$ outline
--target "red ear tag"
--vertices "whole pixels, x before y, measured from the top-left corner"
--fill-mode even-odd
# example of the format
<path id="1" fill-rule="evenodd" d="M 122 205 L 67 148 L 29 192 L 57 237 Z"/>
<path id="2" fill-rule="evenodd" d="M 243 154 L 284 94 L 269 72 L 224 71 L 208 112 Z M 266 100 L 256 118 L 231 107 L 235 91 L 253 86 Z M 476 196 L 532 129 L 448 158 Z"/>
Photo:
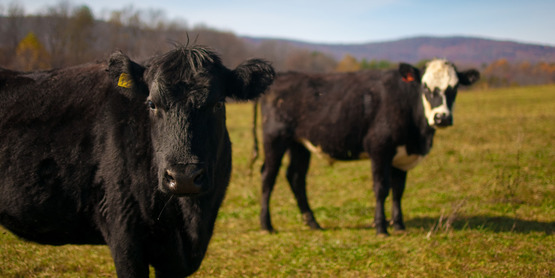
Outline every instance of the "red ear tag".
<path id="1" fill-rule="evenodd" d="M 415 81 L 414 80 L 414 78 L 412 74 L 411 73 L 407 73 L 407 75 L 401 79 L 403 80 L 403 81 L 408 83 L 409 82 Z"/>

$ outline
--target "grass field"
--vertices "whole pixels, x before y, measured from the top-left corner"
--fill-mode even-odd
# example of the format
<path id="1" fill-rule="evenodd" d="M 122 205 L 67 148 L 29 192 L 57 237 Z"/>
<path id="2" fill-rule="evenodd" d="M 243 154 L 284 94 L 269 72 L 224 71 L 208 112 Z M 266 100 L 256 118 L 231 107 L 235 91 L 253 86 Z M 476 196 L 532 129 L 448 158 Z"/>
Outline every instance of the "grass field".
<path id="1" fill-rule="evenodd" d="M 385 238 L 376 236 L 372 227 L 374 204 L 369 161 L 336 163 L 333 167 L 313 156 L 308 178 L 309 199 L 317 219 L 326 231 L 312 231 L 303 225 L 295 201 L 282 172 L 275 187 L 271 205 L 273 222 L 278 234 L 267 234 L 260 231 L 258 220 L 260 191 L 259 158 L 253 177 L 248 176 L 248 162 L 252 146 L 252 104 L 228 104 L 228 126 L 233 142 L 234 171 L 207 255 L 195 277 L 540 277 L 555 277 L 555 146 L 555 86 L 549 86 L 515 88 L 481 91 L 467 91 L 459 93 L 455 111 L 455 126 L 437 133 L 431 154 L 409 174 L 403 202 L 407 232 Z M 22 241 L 0 227 L 0 277 L 114 277 L 115 271 L 108 249 L 102 246 L 74 246 L 52 247 Z"/>

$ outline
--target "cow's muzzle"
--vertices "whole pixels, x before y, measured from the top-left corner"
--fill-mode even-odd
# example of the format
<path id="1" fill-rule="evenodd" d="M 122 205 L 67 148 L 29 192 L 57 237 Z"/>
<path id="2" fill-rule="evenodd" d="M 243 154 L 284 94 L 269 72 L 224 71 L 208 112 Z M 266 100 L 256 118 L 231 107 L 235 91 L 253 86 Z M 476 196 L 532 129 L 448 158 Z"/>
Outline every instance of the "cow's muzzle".
<path id="1" fill-rule="evenodd" d="M 453 119 L 451 114 L 443 113 L 436 113 L 434 116 L 434 124 L 438 127 L 447 127 L 453 125 Z"/>
<path id="2" fill-rule="evenodd" d="M 186 164 L 184 165 L 181 164 L 169 167 L 166 169 L 163 181 L 164 186 L 173 194 L 180 196 L 195 195 L 203 193 L 207 190 L 207 180 L 205 168 L 198 164 Z"/>

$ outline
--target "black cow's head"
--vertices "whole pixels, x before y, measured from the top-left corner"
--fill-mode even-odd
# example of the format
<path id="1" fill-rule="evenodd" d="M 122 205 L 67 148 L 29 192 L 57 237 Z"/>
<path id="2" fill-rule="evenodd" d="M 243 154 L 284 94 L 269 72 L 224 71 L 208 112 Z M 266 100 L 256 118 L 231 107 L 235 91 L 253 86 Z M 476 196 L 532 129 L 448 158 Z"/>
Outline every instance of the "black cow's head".
<path id="1" fill-rule="evenodd" d="M 462 72 L 458 72 L 453 64 L 443 59 L 436 59 L 427 63 L 424 73 L 421 80 L 422 84 L 422 99 L 427 120 L 429 126 L 434 127 L 446 127 L 453 124 L 452 110 L 459 84 L 466 85 L 470 85 L 479 79 L 479 72 L 474 69 Z"/>
<path id="2" fill-rule="evenodd" d="M 273 81 L 275 73 L 272 67 L 264 61 L 254 59 L 246 61 L 233 70 L 225 68 L 217 54 L 207 48 L 183 46 L 151 59 L 147 64 L 143 75 L 148 95 L 144 96 L 144 109 L 149 110 L 151 137 L 153 149 L 154 163 L 157 168 L 160 189 L 165 192 L 170 192 L 179 196 L 203 194 L 215 186 L 215 179 L 228 179 L 231 168 L 231 145 L 226 127 L 225 99 L 229 97 L 238 100 L 248 100 L 258 97 Z"/>

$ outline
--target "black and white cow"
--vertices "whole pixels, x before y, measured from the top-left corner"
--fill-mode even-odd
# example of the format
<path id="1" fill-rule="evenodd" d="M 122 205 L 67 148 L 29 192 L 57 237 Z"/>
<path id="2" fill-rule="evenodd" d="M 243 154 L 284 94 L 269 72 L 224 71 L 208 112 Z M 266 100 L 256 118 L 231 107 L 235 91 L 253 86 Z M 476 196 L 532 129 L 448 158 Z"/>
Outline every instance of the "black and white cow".
<path id="1" fill-rule="evenodd" d="M 225 98 L 229 97 L 241 100 L 257 98 L 272 82 L 275 74 L 272 67 L 264 61 L 252 59 L 232 70 L 226 68 L 214 52 L 202 47 L 178 47 L 162 55 L 153 57 L 145 68 L 120 53 L 113 54 L 109 61 L 54 70 L 24 73 L 0 68 L 0 224 L 22 238 L 44 244 L 108 244 L 119 277 L 149 277 L 149 264 L 155 268 L 157 277 L 181 277 L 192 274 L 199 268 L 212 234 L 215 220 L 229 182 L 231 167 L 231 145 L 226 127 Z"/>
<path id="2" fill-rule="evenodd" d="M 260 99 L 263 130 L 264 162 L 262 170 L 262 194 L 260 220 L 263 230 L 273 231 L 269 209 L 269 201 L 281 163 L 283 155 L 288 151 L 291 159 L 286 175 L 306 224 L 315 229 L 320 229 L 308 204 L 306 193 L 306 178 L 311 152 L 317 153 L 331 160 L 355 160 L 366 158 L 371 160 L 376 207 L 374 221 L 378 234 L 387 234 L 387 224 L 384 212 L 384 202 L 391 188 L 393 195 L 393 222 L 396 230 L 405 230 L 401 208 L 401 198 L 404 191 L 407 171 L 414 167 L 430 150 L 436 128 L 449 126 L 453 124 L 452 109 L 459 85 L 469 85 L 478 80 L 479 74 L 475 69 L 459 73 L 454 65 L 444 60 L 432 60 L 421 75 L 419 70 L 407 64 L 401 64 L 398 70 L 384 71 L 365 71 L 350 73 L 310 74 L 293 72 L 278 74 L 270 92 Z"/>

